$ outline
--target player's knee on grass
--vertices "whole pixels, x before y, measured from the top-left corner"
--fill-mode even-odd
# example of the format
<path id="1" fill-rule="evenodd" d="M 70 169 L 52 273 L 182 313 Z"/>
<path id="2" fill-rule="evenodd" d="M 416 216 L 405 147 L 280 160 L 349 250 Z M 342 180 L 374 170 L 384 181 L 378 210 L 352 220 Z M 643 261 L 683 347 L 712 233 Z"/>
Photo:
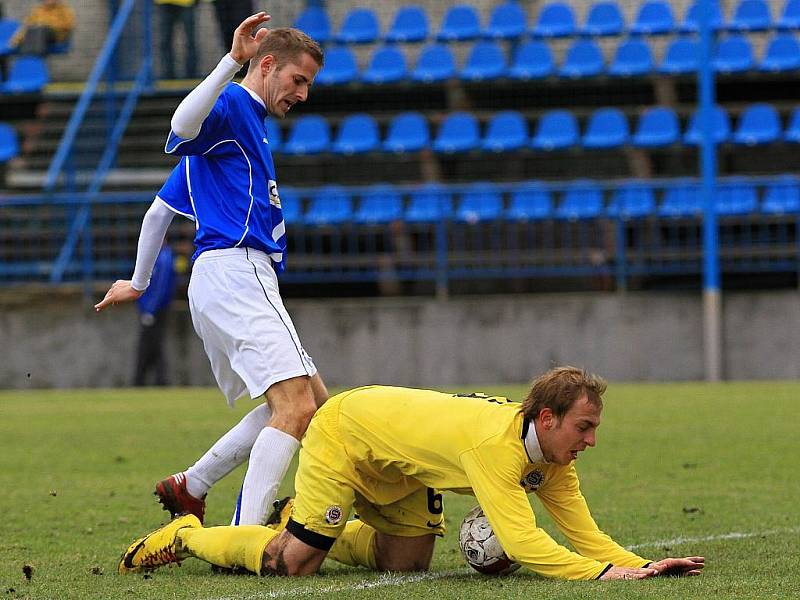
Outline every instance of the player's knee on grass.
<path id="1" fill-rule="evenodd" d="M 435 535 L 431 534 L 415 537 L 406 537 L 394 536 L 378 532 L 375 539 L 375 556 L 378 569 L 382 571 L 407 572 L 414 571 L 425 571 L 429 569 L 432 558 L 435 540 Z"/>

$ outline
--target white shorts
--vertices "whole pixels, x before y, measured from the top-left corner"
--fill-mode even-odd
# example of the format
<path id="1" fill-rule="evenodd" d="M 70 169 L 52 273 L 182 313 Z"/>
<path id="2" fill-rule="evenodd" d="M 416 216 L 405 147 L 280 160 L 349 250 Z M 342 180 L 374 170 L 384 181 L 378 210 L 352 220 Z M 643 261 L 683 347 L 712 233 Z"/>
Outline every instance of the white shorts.
<path id="1" fill-rule="evenodd" d="M 254 399 L 260 397 L 274 383 L 298 376 L 313 376 L 317 370 L 312 360 L 302 347 L 297 333 L 280 297 L 277 278 L 268 256 L 263 252 L 247 248 L 231 248 L 203 252 L 194 263 L 188 291 L 191 315 L 195 330 L 202 340 L 216 380 L 229 405 L 246 392 Z"/>

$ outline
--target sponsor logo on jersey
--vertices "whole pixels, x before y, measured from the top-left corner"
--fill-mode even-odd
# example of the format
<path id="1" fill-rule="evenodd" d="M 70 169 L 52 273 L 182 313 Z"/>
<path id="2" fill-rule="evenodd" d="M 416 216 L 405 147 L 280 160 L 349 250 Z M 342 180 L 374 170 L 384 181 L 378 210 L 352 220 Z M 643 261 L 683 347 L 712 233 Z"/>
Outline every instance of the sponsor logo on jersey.
<path id="1" fill-rule="evenodd" d="M 281 203 L 278 192 L 277 182 L 274 180 L 268 180 L 268 184 L 269 198 L 270 204 L 274 206 L 279 209 L 281 208 Z"/>
<path id="2" fill-rule="evenodd" d="M 544 481 L 544 475 L 542 471 L 538 469 L 533 469 L 524 475 L 519 484 L 527 491 L 533 491 L 538 489 Z"/>
<path id="3" fill-rule="evenodd" d="M 341 521 L 343 514 L 342 508 L 336 504 L 332 506 L 328 507 L 325 513 L 325 519 L 328 524 L 333 525 L 337 525 Z"/>

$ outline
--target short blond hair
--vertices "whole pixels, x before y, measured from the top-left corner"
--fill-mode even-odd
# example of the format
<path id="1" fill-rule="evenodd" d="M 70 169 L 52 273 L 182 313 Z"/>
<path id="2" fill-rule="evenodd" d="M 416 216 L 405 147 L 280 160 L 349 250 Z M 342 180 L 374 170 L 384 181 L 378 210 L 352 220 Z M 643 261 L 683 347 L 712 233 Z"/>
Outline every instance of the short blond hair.
<path id="1" fill-rule="evenodd" d="M 530 390 L 522 405 L 524 414 L 526 419 L 533 419 L 540 413 L 543 408 L 550 408 L 556 418 L 560 419 L 564 416 L 576 401 L 585 395 L 590 403 L 602 408 L 602 396 L 608 385 L 603 378 L 572 366 L 563 366 L 551 369 L 534 380 Z"/>
<path id="2" fill-rule="evenodd" d="M 323 51 L 319 44 L 302 31 L 294 28 L 277 28 L 269 31 L 259 46 L 257 53 L 250 61 L 250 70 L 256 67 L 266 55 L 272 55 L 275 59 L 278 70 L 290 62 L 297 63 L 303 54 L 308 54 L 317 64 L 321 68 L 324 63 L 324 56 Z"/>

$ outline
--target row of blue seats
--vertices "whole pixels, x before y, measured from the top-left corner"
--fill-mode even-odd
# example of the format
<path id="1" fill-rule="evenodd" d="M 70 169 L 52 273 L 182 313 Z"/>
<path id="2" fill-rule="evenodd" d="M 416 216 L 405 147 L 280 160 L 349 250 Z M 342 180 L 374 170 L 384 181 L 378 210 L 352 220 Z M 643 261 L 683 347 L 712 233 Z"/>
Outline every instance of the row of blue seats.
<path id="1" fill-rule="evenodd" d="M 542 151 L 560 150 L 578 146 L 588 149 L 607 149 L 629 145 L 646 148 L 666 147 L 674 144 L 699 145 L 703 138 L 703 123 L 699 110 L 690 115 L 685 131 L 681 132 L 680 120 L 674 109 L 656 106 L 646 109 L 639 117 L 632 134 L 625 114 L 619 108 L 601 108 L 591 114 L 581 136 L 577 117 L 568 110 L 555 110 L 545 113 L 538 121 L 532 137 L 526 118 L 518 111 L 504 111 L 494 114 L 486 124 L 482 136 L 479 119 L 471 113 L 459 111 L 448 114 L 439 126 L 436 136 L 432 139 L 428 122 L 420 112 L 407 112 L 397 115 L 389 122 L 385 139 L 381 141 L 379 124 L 368 114 L 358 113 L 347 116 L 341 122 L 333 139 L 329 123 L 320 115 L 304 115 L 295 120 L 285 140 L 276 121 L 268 118 L 265 122 L 272 151 L 292 155 L 308 155 L 329 152 L 346 155 L 374 152 L 401 153 L 415 152 L 428 148 L 440 153 L 452 153 L 479 150 L 494 152 L 514 151 L 525 148 Z M 779 142 L 800 143 L 800 107 L 793 111 L 784 131 L 779 113 L 772 105 L 760 103 L 748 106 L 741 114 L 736 129 L 732 129 L 730 115 L 720 106 L 712 111 L 712 135 L 716 143 L 731 143 L 749 146 Z"/>
<path id="2" fill-rule="evenodd" d="M 45 62 L 42 58 L 34 56 L 19 56 L 11 59 L 7 79 L 4 81 L 0 81 L 0 94 L 10 94 L 33 93 L 40 92 L 49 81 L 49 73 Z"/>
<path id="3" fill-rule="evenodd" d="M 459 4 L 448 7 L 435 38 L 440 41 L 460 41 L 483 37 L 489 39 L 515 39 L 527 33 L 536 37 L 597 36 L 619 35 L 628 32 L 635 35 L 654 35 L 678 32 L 689 33 L 698 31 L 700 3 L 696 2 L 689 6 L 679 23 L 668 0 L 646 0 L 640 4 L 633 22 L 627 25 L 619 3 L 614 0 L 598 0 L 589 8 L 583 25 L 579 27 L 573 7 L 566 2 L 556 1 L 545 4 L 534 21 L 528 26 L 528 16 L 519 2 L 510 0 L 496 6 L 489 16 L 485 26 L 481 26 L 481 18 L 476 8 L 467 4 Z M 387 32 L 382 36 L 378 17 L 373 9 L 364 7 L 353 8 L 344 17 L 338 31 L 333 32 L 330 19 L 324 9 L 317 7 L 308 7 L 298 17 L 294 25 L 321 43 L 371 43 L 382 39 L 390 43 L 425 41 L 431 37 L 429 18 L 423 7 L 408 5 L 398 9 Z M 800 0 L 786 0 L 778 17 L 774 20 L 767 0 L 740 0 L 729 19 L 725 20 L 718 1 L 713 0 L 711 23 L 714 28 L 735 31 L 754 31 L 770 29 L 800 29 Z"/>
<path id="4" fill-rule="evenodd" d="M 0 123 L 0 166 L 19 155 L 19 147 L 18 138 L 15 129 L 10 125 L 6 123 Z"/>
<path id="5" fill-rule="evenodd" d="M 382 184 L 354 190 L 332 185 L 302 192 L 289 188 L 282 188 L 280 194 L 284 217 L 288 224 L 318 226 L 352 222 L 362 224 L 382 224 L 398 220 L 414 223 L 433 223 L 445 220 L 467 223 L 496 220 L 525 221 L 544 219 L 579 220 L 605 217 L 631 219 L 653 216 L 676 218 L 697 216 L 704 211 L 700 182 L 692 179 L 652 182 L 641 180 L 620 182 L 608 187 L 589 180 L 580 180 L 557 186 L 534 181 L 505 186 L 484 182 L 464 186 L 426 185 L 411 189 Z M 715 207 L 720 216 L 742 216 L 759 214 L 776 216 L 800 214 L 800 180 L 788 175 L 764 181 L 737 177 L 720 181 L 715 193 Z"/>
<path id="6" fill-rule="evenodd" d="M 375 50 L 363 72 L 359 72 L 356 56 L 349 47 L 337 47 L 327 50 L 324 68 L 316 76 L 316 83 L 324 85 L 342 85 L 357 82 L 372 84 L 385 84 L 407 81 L 432 83 L 457 78 L 466 81 L 482 81 L 506 78 L 517 80 L 543 79 L 554 76 L 573 79 L 606 75 L 620 77 L 642 76 L 654 73 L 675 75 L 695 73 L 700 65 L 700 41 L 694 38 L 678 37 L 671 41 L 658 66 L 649 43 L 633 37 L 619 44 L 611 60 L 607 65 L 601 47 L 592 40 L 576 40 L 567 50 L 561 64 L 557 65 L 551 50 L 546 41 L 532 40 L 516 46 L 509 57 L 497 42 L 479 41 L 471 48 L 462 68 L 457 67 L 455 58 L 448 46 L 438 43 L 428 45 L 421 51 L 412 70 L 404 53 L 398 46 L 384 46 Z M 719 73 L 740 73 L 754 70 L 764 72 L 785 72 L 800 69 L 800 43 L 793 34 L 782 33 L 771 38 L 760 61 L 756 57 L 751 42 L 741 34 L 732 35 L 715 43 L 712 52 L 712 67 Z"/>

